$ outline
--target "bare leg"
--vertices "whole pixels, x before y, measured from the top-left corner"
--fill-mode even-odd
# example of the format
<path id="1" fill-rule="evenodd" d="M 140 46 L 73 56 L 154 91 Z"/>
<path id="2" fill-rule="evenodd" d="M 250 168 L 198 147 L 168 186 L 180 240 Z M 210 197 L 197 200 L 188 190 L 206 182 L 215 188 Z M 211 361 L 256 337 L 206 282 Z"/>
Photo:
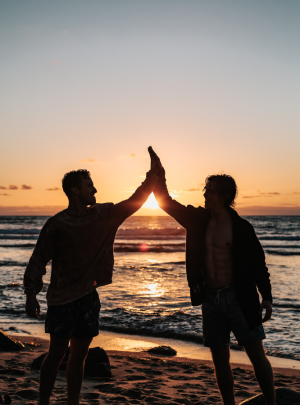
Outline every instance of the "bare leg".
<path id="1" fill-rule="evenodd" d="M 212 356 L 215 369 L 215 373 L 220 392 L 223 399 L 224 405 L 235 405 L 234 392 L 233 388 L 234 384 L 234 379 L 229 360 L 230 358 L 230 348 L 225 346 L 223 347 L 211 349 Z"/>
<path id="2" fill-rule="evenodd" d="M 273 374 L 272 369 L 270 363 L 265 354 L 263 345 L 262 340 L 259 340 L 244 346 L 244 348 L 254 368 L 255 374 L 264 396 L 267 405 L 276 405 L 276 396 L 275 392 Z"/>
<path id="3" fill-rule="evenodd" d="M 87 356 L 89 348 L 92 338 L 83 338 L 81 339 L 73 337 L 71 339 L 70 354 L 67 365 L 67 376 L 68 398 L 68 405 L 79 405 L 79 399 L 83 376 L 85 360 Z"/>
<path id="4" fill-rule="evenodd" d="M 48 353 L 41 367 L 40 374 L 40 396 L 39 405 L 50 405 L 50 398 L 55 382 L 60 363 L 62 361 L 69 343 L 69 338 L 60 338 L 50 334 L 50 344 Z"/>

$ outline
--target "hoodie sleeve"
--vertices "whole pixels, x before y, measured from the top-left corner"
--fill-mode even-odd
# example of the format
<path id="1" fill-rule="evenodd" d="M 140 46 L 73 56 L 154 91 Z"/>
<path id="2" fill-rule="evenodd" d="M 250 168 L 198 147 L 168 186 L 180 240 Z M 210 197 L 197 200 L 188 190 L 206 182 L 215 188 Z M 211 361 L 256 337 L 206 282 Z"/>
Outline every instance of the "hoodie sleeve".
<path id="1" fill-rule="evenodd" d="M 25 294 L 32 293 L 38 294 L 42 290 L 43 286 L 43 277 L 46 273 L 46 266 L 53 256 L 54 248 L 54 231 L 52 227 L 52 222 L 50 218 L 46 223 L 42 229 L 32 255 L 25 271 L 24 278 L 24 288 Z"/>
<path id="2" fill-rule="evenodd" d="M 271 289 L 270 276 L 265 260 L 265 256 L 264 251 L 257 237 L 253 226 L 249 224 L 248 239 L 248 248 L 251 253 L 251 261 L 253 265 L 252 267 L 254 272 L 255 281 L 258 289 L 263 299 L 272 302 L 272 296 Z"/>
<path id="3" fill-rule="evenodd" d="M 118 222 L 120 224 L 126 219 L 133 214 L 139 209 L 141 208 L 143 204 L 144 204 L 156 185 L 156 183 L 150 176 L 149 178 L 148 172 L 145 180 L 136 190 L 130 198 L 114 205 L 111 211 L 111 214 Z"/>

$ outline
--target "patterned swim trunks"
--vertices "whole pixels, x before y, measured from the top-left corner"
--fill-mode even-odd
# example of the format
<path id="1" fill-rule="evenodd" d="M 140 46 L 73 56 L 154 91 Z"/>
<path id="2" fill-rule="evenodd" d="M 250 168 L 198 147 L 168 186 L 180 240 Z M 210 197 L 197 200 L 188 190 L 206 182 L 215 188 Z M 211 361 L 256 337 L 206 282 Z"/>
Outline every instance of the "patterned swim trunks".
<path id="1" fill-rule="evenodd" d="M 45 323 L 45 332 L 60 337 L 69 338 L 73 337 L 80 338 L 90 338 L 99 335 L 99 315 L 101 306 L 98 293 L 95 289 L 94 291 L 70 303 L 61 305 L 49 306 L 48 307 Z"/>

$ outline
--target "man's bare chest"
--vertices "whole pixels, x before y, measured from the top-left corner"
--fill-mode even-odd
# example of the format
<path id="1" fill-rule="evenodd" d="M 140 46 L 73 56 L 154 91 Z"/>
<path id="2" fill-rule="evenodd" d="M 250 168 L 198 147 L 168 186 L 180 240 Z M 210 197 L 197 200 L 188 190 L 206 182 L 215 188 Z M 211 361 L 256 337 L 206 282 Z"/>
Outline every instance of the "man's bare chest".
<path id="1" fill-rule="evenodd" d="M 205 238 L 205 246 L 206 250 L 210 251 L 217 250 L 221 250 L 225 252 L 231 252 L 233 242 L 233 238 L 232 225 L 230 220 L 220 224 L 212 221 L 210 221 L 207 226 Z"/>

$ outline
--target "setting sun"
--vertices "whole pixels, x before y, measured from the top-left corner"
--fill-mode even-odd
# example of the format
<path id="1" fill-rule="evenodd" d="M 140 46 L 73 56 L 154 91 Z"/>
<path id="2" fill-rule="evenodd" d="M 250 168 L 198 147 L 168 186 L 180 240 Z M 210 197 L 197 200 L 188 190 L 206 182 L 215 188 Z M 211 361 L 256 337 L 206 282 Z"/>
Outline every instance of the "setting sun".
<path id="1" fill-rule="evenodd" d="M 157 202 L 153 193 L 151 193 L 147 200 L 144 204 L 143 207 L 145 208 L 158 209 L 159 207 Z"/>

